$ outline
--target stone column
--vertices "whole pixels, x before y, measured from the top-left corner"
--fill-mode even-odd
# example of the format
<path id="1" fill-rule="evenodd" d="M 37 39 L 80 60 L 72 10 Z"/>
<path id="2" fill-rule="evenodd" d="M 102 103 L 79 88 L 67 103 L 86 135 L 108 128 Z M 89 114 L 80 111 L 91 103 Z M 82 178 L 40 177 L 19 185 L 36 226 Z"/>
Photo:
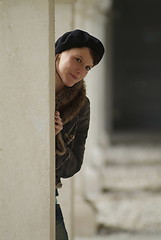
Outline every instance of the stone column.
<path id="1" fill-rule="evenodd" d="M 53 53 L 54 31 L 54 1 L 50 0 L 8 0 L 4 1 L 0 1 L 0 34 L 1 36 L 0 47 L 1 97 L 0 162 L 0 240 L 7 240 L 12 239 L 17 240 L 54 240 L 54 128 L 53 123 L 54 101 L 54 57 Z"/>

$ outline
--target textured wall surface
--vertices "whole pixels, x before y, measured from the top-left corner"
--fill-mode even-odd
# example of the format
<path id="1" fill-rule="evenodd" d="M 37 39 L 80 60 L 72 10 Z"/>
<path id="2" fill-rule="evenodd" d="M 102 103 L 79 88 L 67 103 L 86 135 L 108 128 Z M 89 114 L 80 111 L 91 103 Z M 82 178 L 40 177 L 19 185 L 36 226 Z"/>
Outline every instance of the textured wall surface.
<path id="1" fill-rule="evenodd" d="M 50 239 L 50 175 L 50 156 L 51 152 L 50 145 L 50 106 L 50 93 L 51 77 L 49 49 L 49 35 L 54 33 L 49 33 L 49 9 L 50 1 L 44 0 L 37 1 L 29 0 L 8 0 L 6 1 L 0 1 L 0 34 L 1 38 L 0 47 L 0 56 L 1 87 L 0 91 L 1 101 L 0 166 L 0 235 L 1 240 L 6 240 L 10 239 L 19 240 L 46 240 Z"/>

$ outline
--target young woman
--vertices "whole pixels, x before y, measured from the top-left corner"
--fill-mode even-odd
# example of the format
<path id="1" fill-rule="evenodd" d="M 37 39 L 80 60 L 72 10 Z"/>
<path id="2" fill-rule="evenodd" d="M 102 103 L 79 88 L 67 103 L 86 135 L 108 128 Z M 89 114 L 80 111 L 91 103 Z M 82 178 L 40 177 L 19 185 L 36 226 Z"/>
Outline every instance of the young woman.
<path id="1" fill-rule="evenodd" d="M 56 68 L 56 102 L 55 123 L 56 145 L 56 196 L 58 196 L 58 190 L 61 186 L 61 178 L 67 178 L 71 177 L 80 170 L 82 164 L 89 124 L 90 116 L 90 104 L 89 100 L 86 96 L 86 92 L 84 79 L 90 70 L 99 63 L 103 56 L 104 52 L 104 47 L 101 41 L 84 31 L 78 29 L 66 33 L 57 40 L 55 44 Z M 56 203 L 56 240 L 68 240 L 68 235 L 65 226 L 61 210 L 60 205 Z"/>

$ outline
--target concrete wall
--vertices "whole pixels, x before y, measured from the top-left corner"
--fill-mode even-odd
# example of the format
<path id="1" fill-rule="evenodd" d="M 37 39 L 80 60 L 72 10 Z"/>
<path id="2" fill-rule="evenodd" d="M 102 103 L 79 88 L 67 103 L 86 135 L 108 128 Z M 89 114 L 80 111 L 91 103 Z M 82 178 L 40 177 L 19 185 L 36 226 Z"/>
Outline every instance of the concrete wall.
<path id="1" fill-rule="evenodd" d="M 54 31 L 54 1 L 50 0 L 8 0 L 0 2 L 0 33 L 1 37 L 0 48 L 0 56 L 1 88 L 0 96 L 1 96 L 0 161 L 0 240 L 14 239 L 15 240 L 44 240 L 54 239 L 54 210 L 53 206 L 54 186 L 54 134 L 52 114 L 54 110 L 54 58 L 53 53 Z"/>

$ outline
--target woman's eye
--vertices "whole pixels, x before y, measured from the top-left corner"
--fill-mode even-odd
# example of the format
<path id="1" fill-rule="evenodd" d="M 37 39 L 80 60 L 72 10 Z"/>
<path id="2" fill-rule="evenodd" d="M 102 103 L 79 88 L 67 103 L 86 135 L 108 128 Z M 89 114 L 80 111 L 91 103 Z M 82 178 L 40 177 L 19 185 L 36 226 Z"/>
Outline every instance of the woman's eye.
<path id="1" fill-rule="evenodd" d="M 91 67 L 87 66 L 86 69 L 88 71 L 92 70 L 91 69 Z"/>
<path id="2" fill-rule="evenodd" d="M 76 62 L 81 63 L 81 59 L 80 58 L 76 58 Z"/>

